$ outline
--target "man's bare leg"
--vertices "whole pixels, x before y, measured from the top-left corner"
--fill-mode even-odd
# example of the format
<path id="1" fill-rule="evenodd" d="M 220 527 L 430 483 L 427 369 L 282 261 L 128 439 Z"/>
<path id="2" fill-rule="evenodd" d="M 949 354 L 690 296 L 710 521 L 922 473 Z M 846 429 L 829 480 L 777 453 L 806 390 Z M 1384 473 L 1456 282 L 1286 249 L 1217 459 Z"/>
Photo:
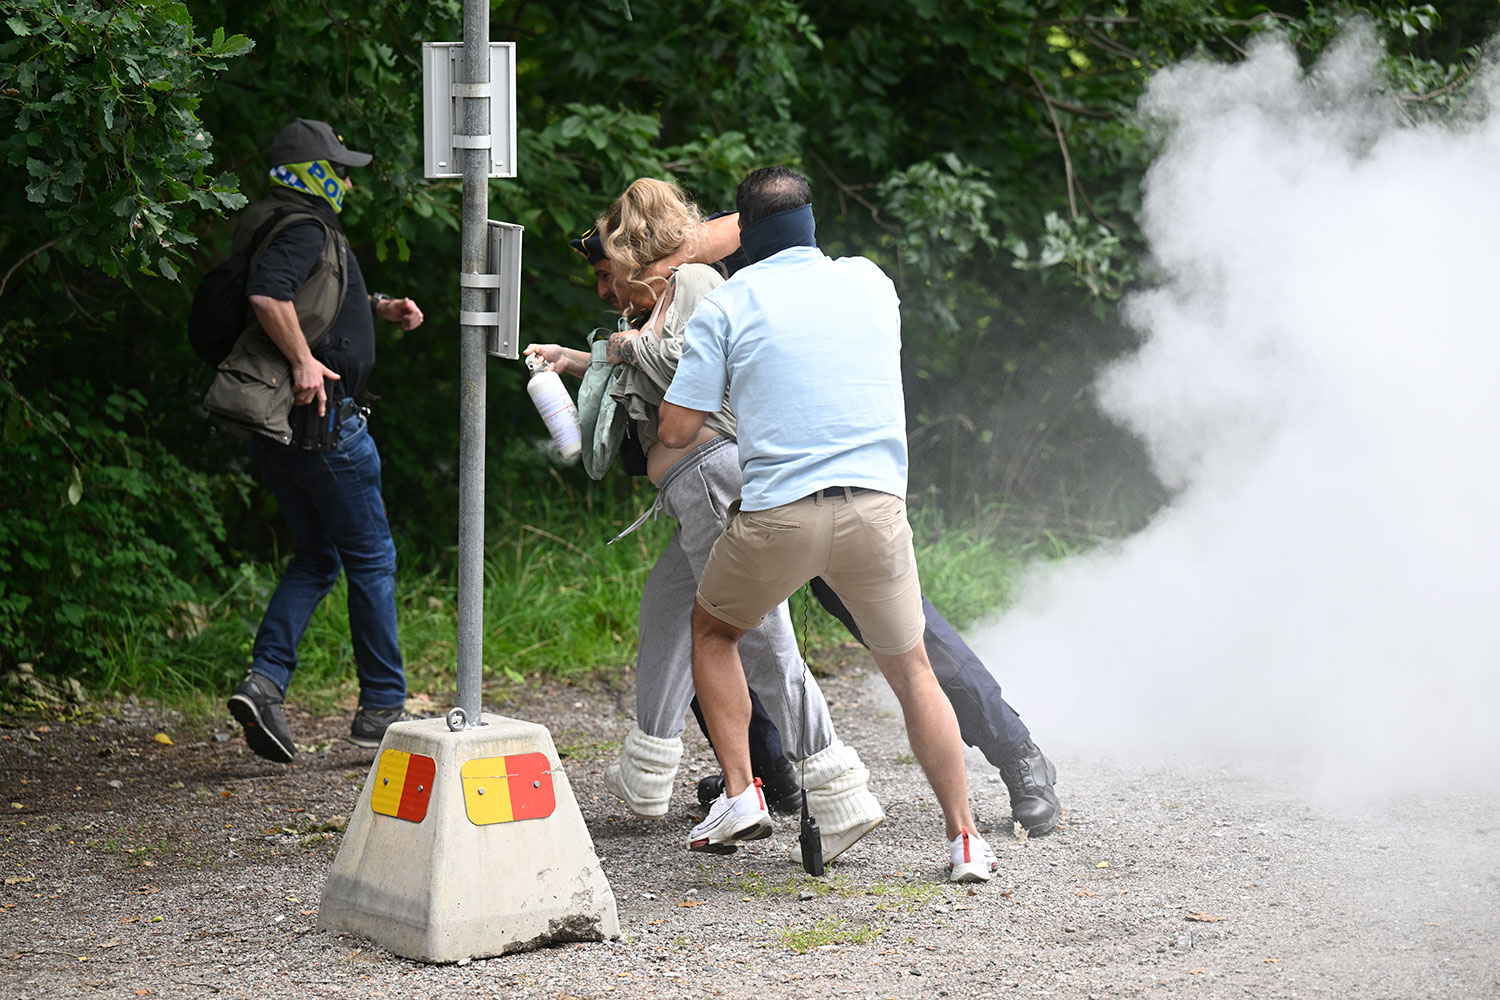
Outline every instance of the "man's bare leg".
<path id="1" fill-rule="evenodd" d="M 901 705 L 911 747 L 937 797 L 945 817 L 947 838 L 952 841 L 964 830 L 975 831 L 968 794 L 962 743 L 956 717 L 933 672 L 923 644 L 919 644 L 910 651 L 900 655 L 873 654 L 876 662 Z"/>
<path id="2" fill-rule="evenodd" d="M 738 642 L 745 630 L 722 621 L 695 603 L 693 614 L 692 673 L 700 707 L 725 779 L 725 795 L 732 798 L 745 791 L 753 779 L 747 735 L 751 712 L 749 693 L 738 649 Z"/>

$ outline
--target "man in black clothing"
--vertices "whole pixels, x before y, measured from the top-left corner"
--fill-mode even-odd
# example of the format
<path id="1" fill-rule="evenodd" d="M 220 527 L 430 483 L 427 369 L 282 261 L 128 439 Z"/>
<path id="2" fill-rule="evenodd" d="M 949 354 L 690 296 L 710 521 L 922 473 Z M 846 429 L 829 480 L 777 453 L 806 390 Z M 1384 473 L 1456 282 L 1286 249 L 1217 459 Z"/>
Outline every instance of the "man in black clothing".
<path id="1" fill-rule="evenodd" d="M 372 155 L 348 149 L 332 128 L 319 120 L 297 119 L 279 133 L 269 149 L 271 195 L 245 211 L 240 233 L 283 206 L 314 216 L 282 228 L 262 253 L 246 289 L 256 321 L 290 365 L 294 392 L 290 445 L 266 434 L 250 434 L 248 451 L 272 491 L 295 539 L 295 552 L 267 608 L 255 639 L 251 669 L 229 701 L 229 710 L 243 726 L 248 744 L 259 755 L 278 762 L 290 762 L 296 749 L 281 703 L 296 665 L 298 644 L 318 603 L 332 589 L 342 568 L 348 580 L 348 618 L 361 695 L 349 739 L 360 746 L 378 747 L 388 726 L 403 717 L 406 689 L 395 614 L 395 551 L 380 494 L 380 459 L 368 426 L 368 410 L 358 405 L 376 358 L 373 314 L 411 330 L 422 324 L 423 314 L 413 301 L 369 293 L 337 219 L 347 192 L 353 188 L 349 168 L 368 165 Z M 328 295 L 329 282 L 347 282 L 342 297 Z"/>

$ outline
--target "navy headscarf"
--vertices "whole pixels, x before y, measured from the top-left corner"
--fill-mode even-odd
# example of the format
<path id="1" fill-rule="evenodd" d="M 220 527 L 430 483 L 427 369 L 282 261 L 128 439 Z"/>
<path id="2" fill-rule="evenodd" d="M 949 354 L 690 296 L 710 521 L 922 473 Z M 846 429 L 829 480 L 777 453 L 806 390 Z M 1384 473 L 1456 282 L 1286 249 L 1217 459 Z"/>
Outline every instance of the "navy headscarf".
<path id="1" fill-rule="evenodd" d="M 801 246 L 816 247 L 815 222 L 811 205 L 807 204 L 761 218 L 743 227 L 741 233 L 741 246 L 751 264 L 756 263 L 790 247 Z"/>

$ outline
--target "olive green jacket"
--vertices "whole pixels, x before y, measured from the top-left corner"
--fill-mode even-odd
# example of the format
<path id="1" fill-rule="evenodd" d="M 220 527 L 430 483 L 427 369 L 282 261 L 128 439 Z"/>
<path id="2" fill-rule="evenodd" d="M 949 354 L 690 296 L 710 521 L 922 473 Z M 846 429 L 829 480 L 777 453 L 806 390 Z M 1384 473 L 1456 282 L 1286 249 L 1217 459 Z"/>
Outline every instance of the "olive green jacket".
<path id="1" fill-rule="evenodd" d="M 266 435 L 287 446 L 293 438 L 289 419 L 294 393 L 290 362 L 260 325 L 251 308 L 247 326 L 230 353 L 218 367 L 216 378 L 204 399 L 204 408 L 242 438 L 254 433 Z M 325 226 L 325 246 L 313 270 L 296 292 L 293 302 L 301 329 L 310 347 L 316 346 L 336 318 L 347 292 L 347 239 L 336 223 L 330 225 L 326 213 L 315 212 L 306 197 L 289 191 L 275 193 L 245 209 L 236 229 L 233 252 L 241 252 L 265 222 L 282 213 L 258 247 L 253 250 L 248 273 L 253 275 L 262 253 L 285 227 L 313 219 Z"/>

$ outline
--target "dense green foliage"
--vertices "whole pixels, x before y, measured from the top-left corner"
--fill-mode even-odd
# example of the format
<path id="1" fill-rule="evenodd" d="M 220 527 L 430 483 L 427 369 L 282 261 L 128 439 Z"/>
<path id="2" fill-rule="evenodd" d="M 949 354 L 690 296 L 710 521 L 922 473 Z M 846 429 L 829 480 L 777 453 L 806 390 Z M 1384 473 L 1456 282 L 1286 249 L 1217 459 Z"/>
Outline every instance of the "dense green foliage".
<path id="1" fill-rule="evenodd" d="M 1144 249 L 1135 218 L 1151 143 L 1132 111 L 1153 70 L 1183 58 L 1240 59 L 1259 33 L 1283 31 L 1310 64 L 1351 14 L 1366 18 L 1389 47 L 1390 84 L 1415 117 L 1461 100 L 1497 18 L 1495 5 L 1261 4 L 1160 0 L 1102 6 L 1071 0 L 711 1 L 695 5 L 512 1 L 492 5 L 492 37 L 517 42 L 518 178 L 491 184 L 491 217 L 525 224 L 523 340 L 574 342 L 606 316 L 566 238 L 581 231 L 634 176 L 675 176 L 708 210 L 730 206 L 735 182 L 750 166 L 791 161 L 812 177 L 823 246 L 873 257 L 896 279 L 903 298 L 914 489 L 954 516 L 999 510 L 1026 531 L 1121 531 L 1138 524 L 1163 497 L 1132 442 L 1096 415 L 1088 388 L 1096 367 L 1130 345 L 1113 305 L 1136 278 Z M 241 448 L 197 409 L 209 376 L 187 351 L 183 329 L 193 281 L 225 251 L 233 209 L 265 190 L 263 148 L 282 123 L 298 115 L 328 119 L 377 160 L 361 172 L 344 218 L 372 288 L 417 297 L 429 320 L 409 335 L 385 329 L 374 384 L 388 504 L 412 588 L 441 603 L 455 525 L 458 183 L 421 179 L 421 42 L 460 39 L 461 0 L 238 4 L 160 0 L 0 0 L 0 156 L 20 181 L 0 192 L 0 397 L 5 429 L 0 448 L 0 672 L 27 661 L 44 671 L 126 684 L 118 663 L 215 662 L 226 677 L 241 668 L 263 571 L 285 541 L 266 492 L 253 487 Z M 488 628 L 511 628 L 520 605 L 565 601 L 569 623 L 629 642 L 632 578 L 598 567 L 603 541 L 642 499 L 624 476 L 597 485 L 548 461 L 517 365 L 490 365 L 489 495 L 496 588 L 507 594 Z M 539 635 L 489 652 L 517 669 L 597 654 Z M 558 558 L 577 575 L 569 593 L 533 586 L 532 560 Z M 182 638 L 202 626 L 195 608 L 237 638 L 209 652 Z M 590 594 L 618 581 L 626 603 L 591 604 Z"/>
<path id="2" fill-rule="evenodd" d="M 206 80 L 252 44 L 242 36 L 198 38 L 183 6 L 159 1 L 124 5 L 7 3 L 0 62 L 5 69 L 0 156 L 24 182 L 8 187 L 0 251 L 4 322 L 0 332 L 0 386 L 7 404 L 0 473 L 7 499 L 0 536 L 0 662 L 34 659 L 54 669 L 83 672 L 101 665 L 106 647 L 143 618 L 157 635 L 170 629 L 175 606 L 215 581 L 223 529 L 217 501 L 239 484 L 221 469 L 194 467 L 152 432 L 159 406 L 153 378 L 135 377 L 128 334 L 167 333 L 176 324 L 157 303 L 186 264 L 194 224 L 245 204 L 234 177 L 210 174 L 212 138 L 197 115 Z"/>

